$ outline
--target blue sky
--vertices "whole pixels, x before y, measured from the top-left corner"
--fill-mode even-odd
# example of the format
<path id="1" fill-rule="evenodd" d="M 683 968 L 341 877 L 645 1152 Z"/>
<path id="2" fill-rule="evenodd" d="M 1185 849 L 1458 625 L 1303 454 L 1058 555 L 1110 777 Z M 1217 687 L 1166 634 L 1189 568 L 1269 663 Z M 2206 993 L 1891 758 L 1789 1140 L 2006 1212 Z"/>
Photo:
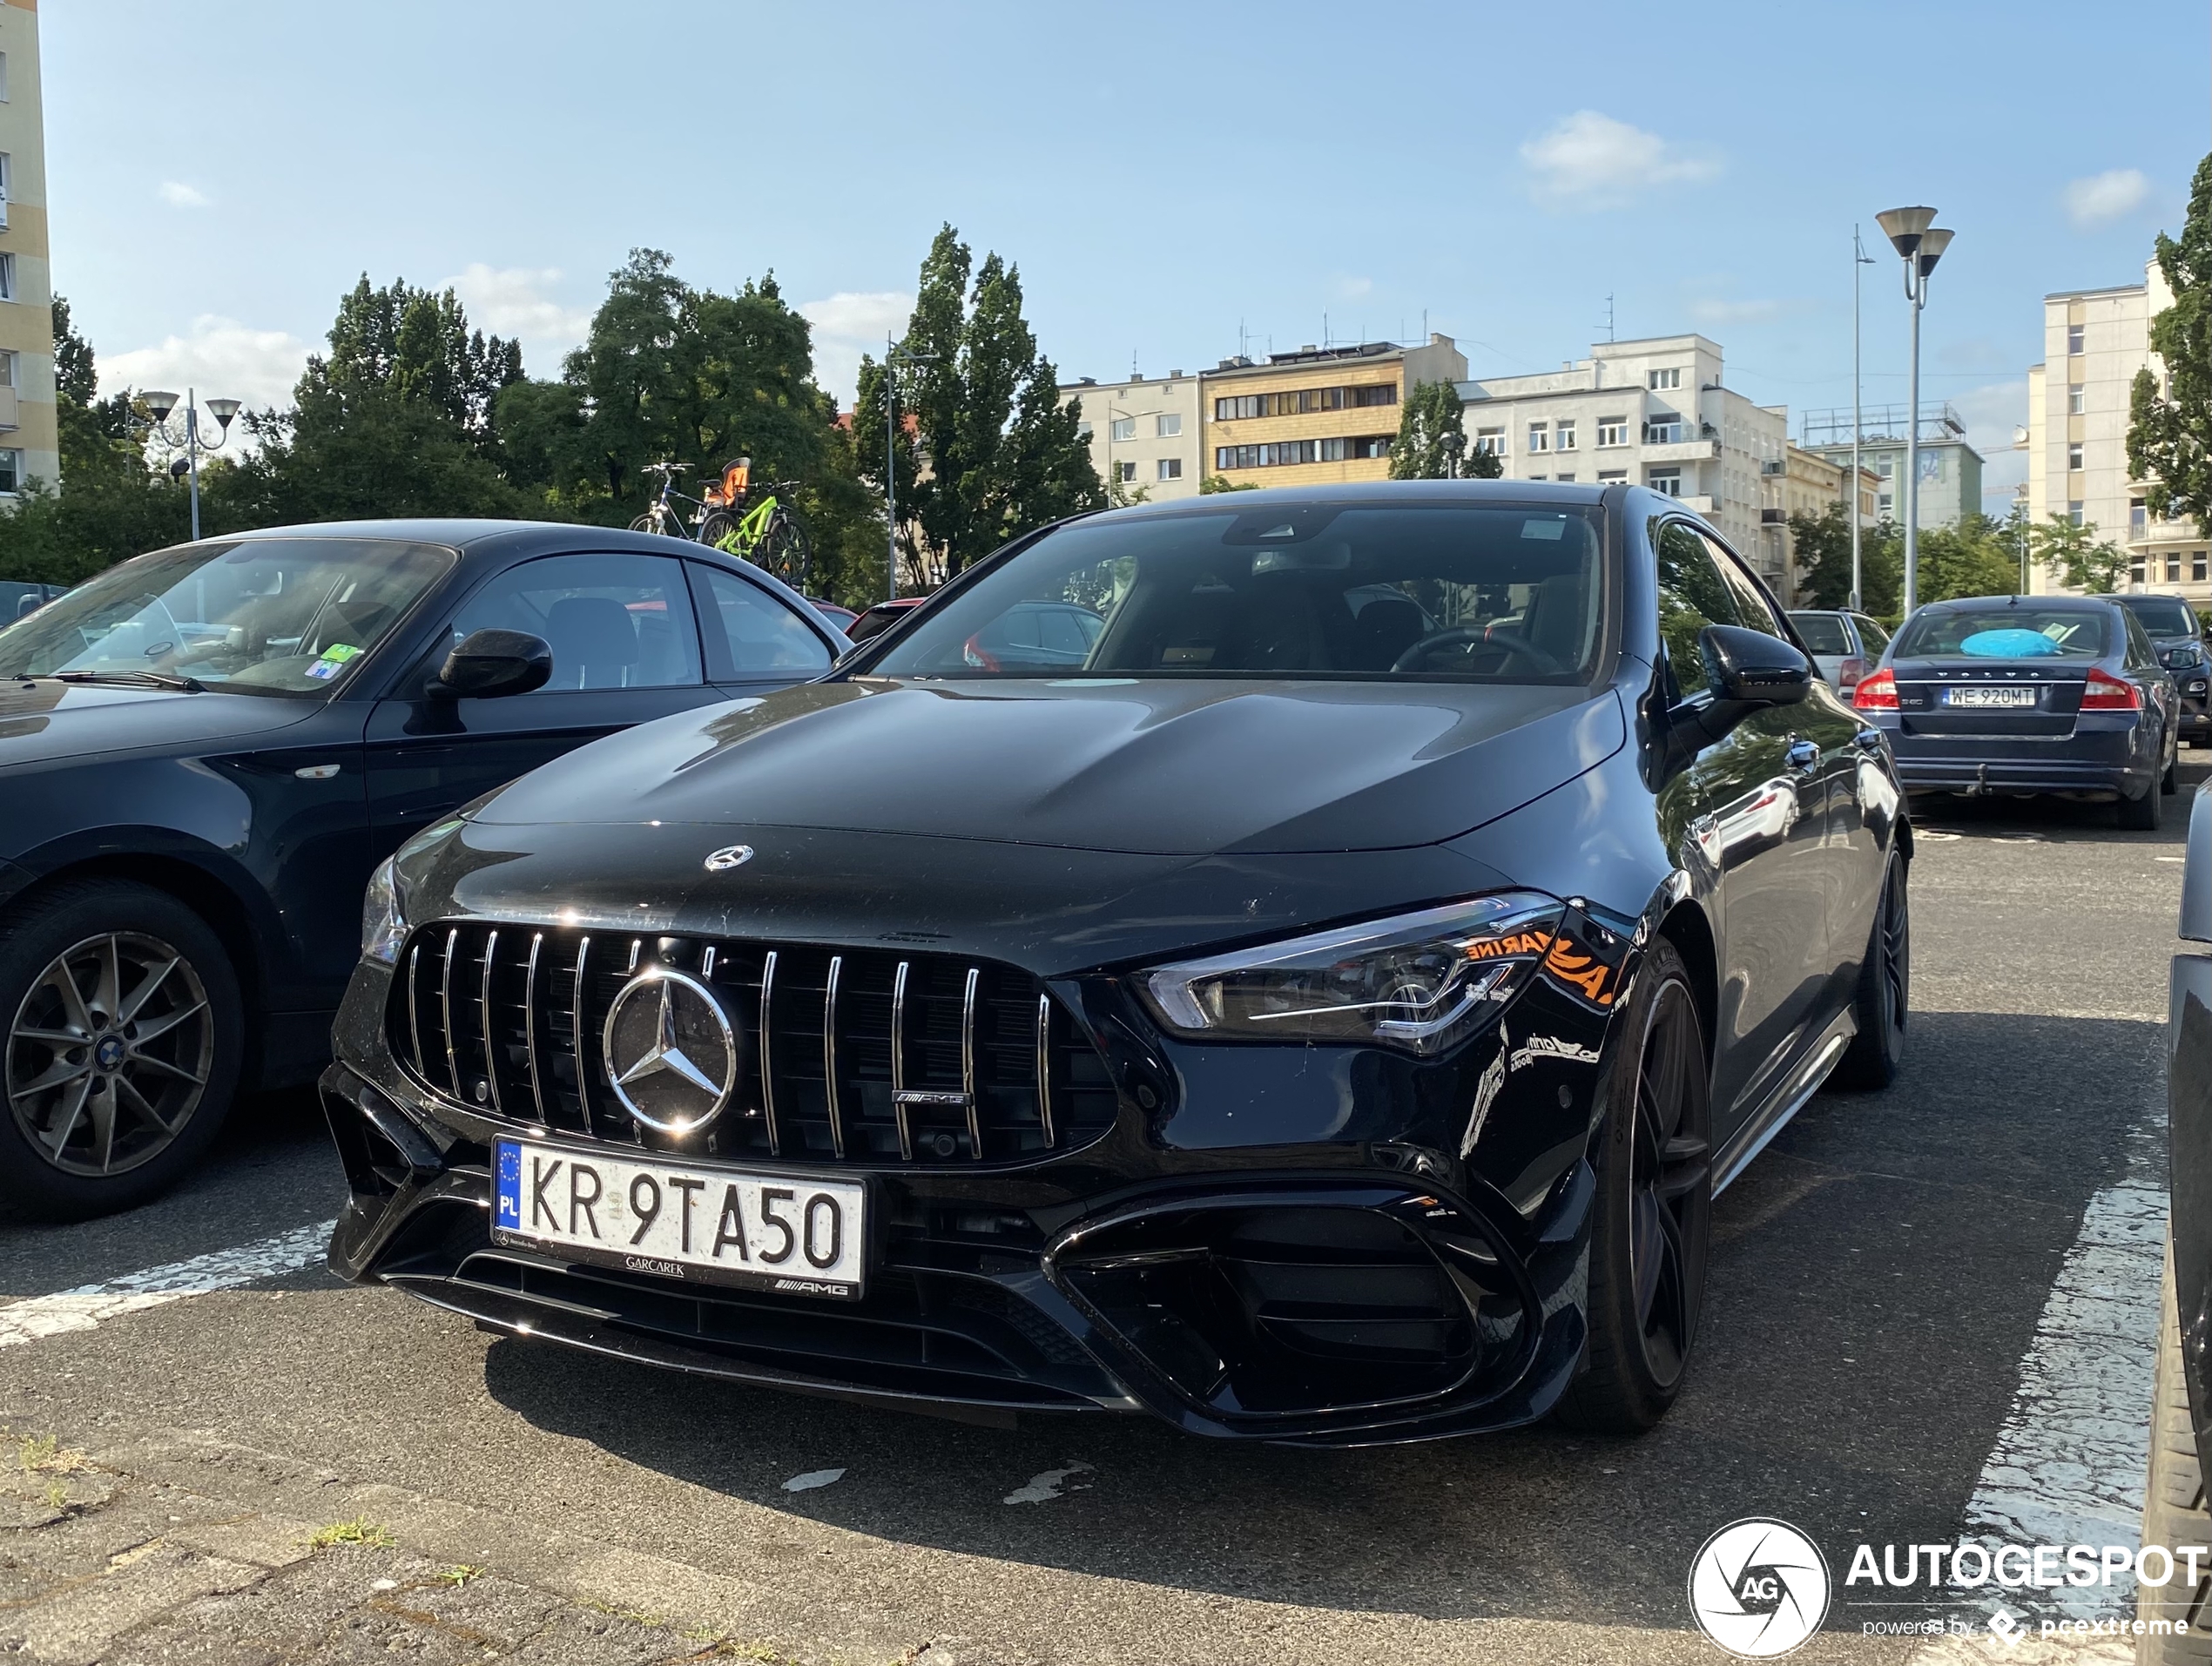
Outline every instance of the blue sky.
<path id="1" fill-rule="evenodd" d="M 1608 293 L 1621 338 L 1697 329 L 1723 343 L 1731 386 L 1794 412 L 1850 402 L 1852 221 L 1883 257 L 1865 272 L 1865 398 L 1903 401 L 1907 313 L 1872 215 L 1898 202 L 1932 203 L 1958 233 L 1925 314 L 1925 395 L 1958 403 L 1990 462 L 1993 500 L 2022 472 L 2009 447 L 2049 289 L 2138 281 L 2156 229 L 2178 230 L 2190 172 L 2212 143 L 2212 21 L 2202 1 L 2085 10 L 2054 4 L 1541 6 L 1150 3 L 753 4 L 385 0 L 370 8 L 239 0 L 196 6 L 105 0 L 42 9 L 54 273 L 114 386 L 183 382 L 264 402 L 280 396 L 357 274 L 455 286 L 482 323 L 522 338 L 532 373 L 551 374 L 629 247 L 664 247 L 691 281 L 726 288 L 768 270 L 815 320 L 826 382 L 847 396 L 857 352 L 902 320 L 920 258 L 941 221 L 1019 263 L 1037 334 L 1065 377 L 1198 368 L 1239 349 L 1382 336 L 1433 327 L 1457 336 L 1478 375 L 1552 368 L 1602 337 Z"/>

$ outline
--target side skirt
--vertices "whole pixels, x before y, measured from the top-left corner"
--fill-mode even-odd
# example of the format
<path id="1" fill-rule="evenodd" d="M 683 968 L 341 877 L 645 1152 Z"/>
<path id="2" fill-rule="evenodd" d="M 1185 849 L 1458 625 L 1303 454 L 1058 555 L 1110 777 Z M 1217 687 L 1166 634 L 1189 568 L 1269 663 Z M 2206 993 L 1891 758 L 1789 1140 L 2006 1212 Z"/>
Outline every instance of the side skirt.
<path id="1" fill-rule="evenodd" d="M 1713 1191 L 1716 1197 L 1733 1182 L 1818 1090 L 1857 1033 L 1855 1019 L 1848 1008 L 1837 1015 L 1798 1069 L 1784 1078 L 1784 1085 L 1738 1129 L 1719 1152 L 1715 1163 Z"/>

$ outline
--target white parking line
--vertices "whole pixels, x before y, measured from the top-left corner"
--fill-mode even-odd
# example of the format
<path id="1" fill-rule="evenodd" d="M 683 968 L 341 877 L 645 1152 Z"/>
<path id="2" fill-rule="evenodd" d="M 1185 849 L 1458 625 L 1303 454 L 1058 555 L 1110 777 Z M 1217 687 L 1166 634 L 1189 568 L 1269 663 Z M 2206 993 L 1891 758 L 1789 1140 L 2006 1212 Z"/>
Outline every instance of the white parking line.
<path id="1" fill-rule="evenodd" d="M 111 1281 L 22 1300 L 0 1308 L 0 1347 L 12 1346 L 59 1333 L 90 1330 L 111 1319 L 182 1298 L 233 1288 L 293 1271 L 321 1260 L 336 1223 L 333 1219 L 302 1227 L 260 1241 L 130 1273 Z"/>

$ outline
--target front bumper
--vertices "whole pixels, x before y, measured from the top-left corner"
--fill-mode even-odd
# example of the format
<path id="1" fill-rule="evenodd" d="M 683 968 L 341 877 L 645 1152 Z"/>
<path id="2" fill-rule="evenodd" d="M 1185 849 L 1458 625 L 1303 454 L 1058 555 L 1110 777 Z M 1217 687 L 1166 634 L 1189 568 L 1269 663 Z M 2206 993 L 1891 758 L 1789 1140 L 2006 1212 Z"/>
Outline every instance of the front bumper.
<path id="1" fill-rule="evenodd" d="M 1564 1389 L 1582 1355 L 1592 1184 L 1585 1149 L 1608 1067 L 1607 1012 L 1538 980 L 1460 1059 L 1424 1063 L 1339 1049 L 1333 1069 L 1297 1048 L 1178 1048 L 1139 1029 L 1110 979 L 1074 989 L 1121 1096 L 1112 1127 L 1082 1148 L 1006 1164 L 867 1167 L 877 1234 L 863 1298 L 842 1303 L 662 1278 L 491 1243 L 489 1140 L 516 1129 L 423 1088 L 393 1060 L 383 1016 L 392 978 L 364 967 L 337 1025 L 340 1061 L 322 1076 L 321 1095 L 352 1193 L 331 1244 L 330 1266 L 347 1279 L 384 1282 L 494 1329 L 678 1369 L 881 1406 L 927 1406 L 991 1421 L 1024 1412 L 1148 1413 L 1197 1435 L 1322 1445 L 1362 1445 L 1507 1428 L 1542 1417 Z"/>

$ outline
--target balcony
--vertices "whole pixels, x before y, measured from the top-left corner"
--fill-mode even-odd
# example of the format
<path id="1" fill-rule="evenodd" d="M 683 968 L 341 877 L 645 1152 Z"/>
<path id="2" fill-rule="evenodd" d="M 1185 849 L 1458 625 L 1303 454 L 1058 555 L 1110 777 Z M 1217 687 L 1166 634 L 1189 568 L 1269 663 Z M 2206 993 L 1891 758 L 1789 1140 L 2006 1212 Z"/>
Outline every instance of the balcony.
<path id="1" fill-rule="evenodd" d="M 1763 525 L 1777 526 L 1786 525 L 1788 517 L 1786 511 L 1778 508 L 1763 508 L 1760 512 L 1760 521 Z"/>
<path id="2" fill-rule="evenodd" d="M 1718 440 L 1685 439 L 1670 442 L 1646 442 L 1640 453 L 1640 461 L 1647 464 L 1700 462 L 1718 457 L 1721 451 L 1721 443 Z"/>

